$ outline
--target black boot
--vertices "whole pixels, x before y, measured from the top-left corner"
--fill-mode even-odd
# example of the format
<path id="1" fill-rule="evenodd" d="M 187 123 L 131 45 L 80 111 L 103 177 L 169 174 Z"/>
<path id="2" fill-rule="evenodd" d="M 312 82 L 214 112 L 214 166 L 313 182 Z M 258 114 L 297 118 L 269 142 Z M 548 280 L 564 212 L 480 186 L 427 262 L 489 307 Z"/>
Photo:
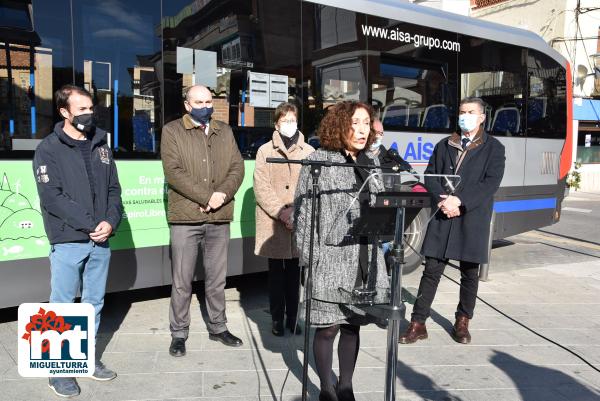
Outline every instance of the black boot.
<path id="1" fill-rule="evenodd" d="M 289 318 L 286 323 L 286 326 L 290 331 L 293 334 L 299 335 L 302 334 L 302 330 L 299 324 L 296 324 L 296 319 L 290 320 Z"/>
<path id="2" fill-rule="evenodd" d="M 337 390 L 337 395 L 338 401 L 356 401 L 354 396 L 352 387 L 347 388 L 349 387 L 344 388 L 338 387 Z"/>
<path id="3" fill-rule="evenodd" d="M 284 328 L 283 321 L 275 321 L 275 319 L 272 323 L 272 334 L 276 336 L 280 337 L 284 336 Z"/>
<path id="4" fill-rule="evenodd" d="M 319 396 L 319 401 L 338 401 L 338 398 L 336 394 L 336 389 L 334 388 L 327 388 L 325 389 L 321 389 Z"/>

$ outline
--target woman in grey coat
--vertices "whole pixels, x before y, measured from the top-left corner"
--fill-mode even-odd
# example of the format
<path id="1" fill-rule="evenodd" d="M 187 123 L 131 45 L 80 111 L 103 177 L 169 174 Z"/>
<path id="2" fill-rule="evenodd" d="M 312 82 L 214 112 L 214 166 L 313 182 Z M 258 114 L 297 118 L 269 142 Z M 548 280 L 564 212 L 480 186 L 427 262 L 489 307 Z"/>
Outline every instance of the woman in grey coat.
<path id="1" fill-rule="evenodd" d="M 358 168 L 333 166 L 323 167 L 319 180 L 320 196 L 313 259 L 313 297 L 340 288 L 351 291 L 362 281 L 368 264 L 371 268 L 369 276 L 370 284 L 379 288 L 389 288 L 389 283 L 380 247 L 350 235 L 353 223 L 361 211 L 356 201 L 352 208 L 348 208 L 368 174 Z M 321 387 L 320 400 L 354 400 L 352 388 L 352 378 L 359 348 L 359 326 L 375 321 L 357 309 L 344 305 L 313 300 L 311 310 L 311 322 L 317 327 L 313 343 L 313 350 Z M 333 162 L 355 164 L 357 159 L 364 160 L 366 156 L 363 151 L 376 139 L 372 129 L 373 113 L 369 105 L 357 102 L 342 102 L 331 107 L 323 119 L 318 131 L 322 148 L 308 156 L 308 160 L 327 160 Z M 295 239 L 299 252 L 301 265 L 308 265 L 311 211 L 311 195 L 312 179 L 309 166 L 304 166 L 301 171 L 296 192 L 295 207 Z M 338 350 L 340 377 L 336 388 L 333 377 L 332 366 L 333 342 L 340 331 Z"/>

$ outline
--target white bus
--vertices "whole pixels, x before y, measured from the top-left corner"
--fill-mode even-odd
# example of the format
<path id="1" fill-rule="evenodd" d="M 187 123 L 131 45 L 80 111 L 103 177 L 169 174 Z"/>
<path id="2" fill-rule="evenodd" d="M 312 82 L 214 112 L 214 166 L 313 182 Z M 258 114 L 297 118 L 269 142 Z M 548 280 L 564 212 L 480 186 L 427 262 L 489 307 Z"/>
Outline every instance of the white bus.
<path id="1" fill-rule="evenodd" d="M 271 137 L 273 109 L 282 101 L 294 101 L 300 108 L 300 130 L 312 138 L 326 107 L 342 100 L 359 100 L 373 105 L 384 125 L 386 146 L 395 147 L 417 170 L 425 166 L 436 142 L 456 130 L 458 101 L 464 96 L 479 96 L 488 103 L 486 129 L 505 144 L 507 156 L 506 172 L 495 202 L 494 238 L 501 238 L 558 221 L 566 176 L 571 163 L 571 88 L 569 66 L 565 59 L 533 33 L 403 2 L 387 0 L 334 0 L 312 1 L 288 0 L 56 0 L 14 0 L 0 5 L 0 136 L 0 308 L 49 299 L 48 241 L 44 233 L 31 166 L 32 151 L 58 120 L 51 93 L 67 82 L 86 87 L 93 94 L 100 126 L 109 131 L 123 189 L 124 219 L 111 243 L 114 251 L 107 290 L 119 291 L 170 284 L 169 234 L 165 214 L 164 180 L 159 156 L 162 125 L 182 116 L 182 90 L 196 82 L 210 86 L 214 96 L 215 118 L 231 124 L 246 162 L 246 178 L 237 196 L 229 259 L 231 276 L 266 270 L 266 262 L 254 256 L 254 195 L 252 189 L 253 158 L 258 147 Z M 421 259 L 408 248 L 406 272 L 417 268 Z M 410 234 L 407 239 L 412 248 L 418 249 L 423 236 Z M 423 224 L 424 216 L 420 214 L 411 224 Z"/>

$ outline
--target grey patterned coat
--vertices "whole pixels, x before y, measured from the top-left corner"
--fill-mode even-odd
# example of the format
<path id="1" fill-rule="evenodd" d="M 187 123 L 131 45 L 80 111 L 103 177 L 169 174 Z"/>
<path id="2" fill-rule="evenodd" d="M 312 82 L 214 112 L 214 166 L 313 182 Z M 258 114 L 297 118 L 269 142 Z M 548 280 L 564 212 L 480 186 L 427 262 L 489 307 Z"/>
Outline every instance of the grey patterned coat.
<path id="1" fill-rule="evenodd" d="M 355 287 L 360 276 L 358 238 L 348 235 L 352 227 L 352 222 L 361 215 L 359 205 L 355 201 L 352 208 L 347 212 L 349 206 L 359 189 L 353 167 L 323 167 L 319 180 L 320 200 L 318 211 L 317 230 L 315 237 L 313 276 L 313 297 L 327 290 L 335 290 L 340 287 L 350 291 Z M 301 265 L 308 266 L 309 255 L 312 179 L 309 166 L 302 166 L 295 197 L 295 221 L 294 239 L 299 252 Z M 337 304 L 312 300 L 311 322 L 319 327 L 342 323 L 365 324 L 375 321 L 357 309 Z M 368 245 L 371 264 L 371 284 L 375 279 L 377 288 L 389 288 L 389 281 L 381 248 L 375 245 Z M 308 160 L 325 160 L 344 163 L 346 159 L 341 153 L 319 149 L 307 157 Z M 370 190 L 375 191 L 372 185 Z"/>

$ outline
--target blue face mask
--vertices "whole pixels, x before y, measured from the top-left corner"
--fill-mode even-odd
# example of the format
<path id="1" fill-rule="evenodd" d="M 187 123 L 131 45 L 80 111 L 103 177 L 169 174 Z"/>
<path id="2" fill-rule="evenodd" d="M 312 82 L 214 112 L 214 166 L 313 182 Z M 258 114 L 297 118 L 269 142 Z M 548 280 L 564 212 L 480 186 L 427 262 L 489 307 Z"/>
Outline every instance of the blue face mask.
<path id="1" fill-rule="evenodd" d="M 470 132 L 477 128 L 478 126 L 478 121 L 479 115 L 475 114 L 463 114 L 459 115 L 459 126 L 462 132 Z"/>
<path id="2" fill-rule="evenodd" d="M 190 113 L 191 117 L 197 122 L 204 125 L 208 124 L 211 116 L 213 112 L 213 107 L 204 107 L 202 108 L 192 108 L 191 112 Z"/>
<path id="3" fill-rule="evenodd" d="M 382 144 L 382 138 L 377 138 L 374 143 L 370 146 L 371 151 L 375 151 L 379 149 Z"/>

